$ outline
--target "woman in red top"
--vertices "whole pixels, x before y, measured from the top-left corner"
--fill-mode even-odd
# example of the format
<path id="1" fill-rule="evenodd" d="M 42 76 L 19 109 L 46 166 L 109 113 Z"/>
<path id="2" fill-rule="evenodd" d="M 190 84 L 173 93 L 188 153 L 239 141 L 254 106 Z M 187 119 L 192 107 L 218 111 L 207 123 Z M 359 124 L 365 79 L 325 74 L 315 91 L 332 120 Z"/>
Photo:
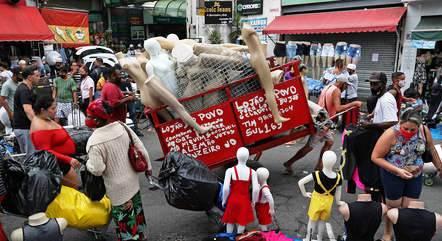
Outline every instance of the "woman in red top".
<path id="1" fill-rule="evenodd" d="M 50 152 L 56 156 L 59 166 L 62 171 L 64 176 L 62 184 L 73 188 L 78 189 L 79 185 L 79 179 L 74 169 L 80 167 L 79 161 L 69 155 L 74 154 L 76 149 L 75 144 L 65 129 L 54 121 L 56 110 L 56 103 L 52 97 L 48 96 L 42 96 L 37 99 L 33 105 L 33 110 L 36 116 L 32 119 L 30 133 L 32 142 L 34 145 L 36 150 L 44 150 Z"/>

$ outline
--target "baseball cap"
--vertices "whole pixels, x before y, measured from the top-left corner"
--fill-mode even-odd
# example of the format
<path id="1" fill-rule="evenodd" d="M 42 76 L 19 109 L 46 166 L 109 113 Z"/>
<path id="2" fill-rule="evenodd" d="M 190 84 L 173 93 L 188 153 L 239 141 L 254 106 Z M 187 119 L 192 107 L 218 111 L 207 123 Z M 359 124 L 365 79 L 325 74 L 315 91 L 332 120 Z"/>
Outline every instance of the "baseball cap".
<path id="1" fill-rule="evenodd" d="M 382 82 L 387 83 L 387 77 L 385 73 L 381 72 L 375 72 L 371 74 L 368 80 L 368 81 L 373 82 Z"/>
<path id="2" fill-rule="evenodd" d="M 347 69 L 356 70 L 356 65 L 354 64 L 348 64 L 347 67 Z"/>

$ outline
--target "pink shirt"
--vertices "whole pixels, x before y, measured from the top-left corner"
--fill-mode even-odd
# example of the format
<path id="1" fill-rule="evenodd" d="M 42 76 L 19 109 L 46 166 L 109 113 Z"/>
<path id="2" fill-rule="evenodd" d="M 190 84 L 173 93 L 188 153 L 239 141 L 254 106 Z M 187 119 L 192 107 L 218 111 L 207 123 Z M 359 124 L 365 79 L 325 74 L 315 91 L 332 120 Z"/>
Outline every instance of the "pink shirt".
<path id="1" fill-rule="evenodd" d="M 322 91 L 320 97 L 319 96 L 319 101 L 318 103 L 321 107 L 326 109 L 329 115 L 329 117 L 335 116 L 337 112 L 336 107 L 333 103 L 334 103 L 333 98 L 333 94 L 336 90 L 340 92 L 342 92 L 334 85 L 329 85 Z M 339 98 L 341 95 L 341 93 L 339 93 Z"/>

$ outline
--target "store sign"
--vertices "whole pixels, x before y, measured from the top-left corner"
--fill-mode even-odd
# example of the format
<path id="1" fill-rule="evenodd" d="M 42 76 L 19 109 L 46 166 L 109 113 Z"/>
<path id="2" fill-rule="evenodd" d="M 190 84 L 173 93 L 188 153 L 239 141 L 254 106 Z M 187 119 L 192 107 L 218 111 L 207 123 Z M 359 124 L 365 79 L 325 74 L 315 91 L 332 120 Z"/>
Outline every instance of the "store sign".
<path id="1" fill-rule="evenodd" d="M 237 3 L 237 10 L 239 14 L 243 16 L 250 15 L 259 15 L 263 13 L 263 0 L 238 0 Z"/>
<path id="2" fill-rule="evenodd" d="M 205 4 L 205 24 L 231 24 L 232 22 L 232 10 L 233 6 L 232 1 L 206 1 Z"/>
<path id="3" fill-rule="evenodd" d="M 267 26 L 267 18 L 249 18 L 245 19 L 241 19 L 241 23 L 245 23 L 249 25 L 255 30 L 259 37 L 261 41 L 266 41 L 266 36 L 262 34 L 263 29 Z"/>
<path id="4" fill-rule="evenodd" d="M 49 28 L 54 34 L 55 39 L 57 43 L 66 44 L 88 44 L 89 42 L 89 33 L 88 28 L 80 27 L 64 26 L 52 25 L 48 25 Z"/>
<path id="5" fill-rule="evenodd" d="M 314 3 L 331 2 L 335 2 L 340 0 L 282 0 L 282 4 L 283 6 L 290 5 L 297 5 L 310 4 Z"/>
<path id="6" fill-rule="evenodd" d="M 435 49 L 436 43 L 436 41 L 417 40 L 412 40 L 411 43 L 413 48 L 422 49 Z"/>

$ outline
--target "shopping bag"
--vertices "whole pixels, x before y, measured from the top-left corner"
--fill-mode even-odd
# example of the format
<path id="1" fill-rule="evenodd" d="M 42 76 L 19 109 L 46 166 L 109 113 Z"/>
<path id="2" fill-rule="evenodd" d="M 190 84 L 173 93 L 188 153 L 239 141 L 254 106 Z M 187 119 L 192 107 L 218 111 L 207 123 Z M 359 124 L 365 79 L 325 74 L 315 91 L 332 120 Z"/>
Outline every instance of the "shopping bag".
<path id="1" fill-rule="evenodd" d="M 73 108 L 73 110 L 72 114 L 68 116 L 68 125 L 72 126 L 77 127 L 85 126 L 85 121 L 86 117 L 85 116 L 80 110 L 77 106 L 76 108 Z"/>
<path id="2" fill-rule="evenodd" d="M 83 166 L 80 172 L 81 179 L 83 186 L 83 193 L 93 201 L 101 201 L 106 193 L 106 190 L 103 178 L 102 176 L 96 176 L 91 173 L 87 170 L 85 166 Z"/>
<path id="3" fill-rule="evenodd" d="M 105 196 L 100 202 L 93 202 L 84 194 L 70 187 L 62 186 L 60 194 L 55 199 L 48 207 L 46 211 L 46 215 L 51 218 L 66 218 L 69 227 L 81 229 L 86 229 L 105 226 L 110 222 L 111 203 L 109 198 Z"/>

